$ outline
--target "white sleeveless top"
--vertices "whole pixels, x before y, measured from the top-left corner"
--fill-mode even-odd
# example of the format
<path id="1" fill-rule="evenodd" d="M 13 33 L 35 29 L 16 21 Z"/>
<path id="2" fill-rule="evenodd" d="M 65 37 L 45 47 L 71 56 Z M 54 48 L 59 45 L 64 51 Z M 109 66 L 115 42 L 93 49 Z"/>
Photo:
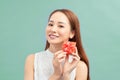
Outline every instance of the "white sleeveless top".
<path id="1" fill-rule="evenodd" d="M 34 67 L 34 80 L 48 80 L 51 75 L 53 74 L 54 70 L 52 62 L 53 57 L 53 53 L 52 53 L 48 50 L 44 51 L 36 53 L 35 54 Z M 70 79 L 70 80 L 74 80 L 75 78 L 75 70 L 77 69 L 74 69 L 71 74 Z"/>

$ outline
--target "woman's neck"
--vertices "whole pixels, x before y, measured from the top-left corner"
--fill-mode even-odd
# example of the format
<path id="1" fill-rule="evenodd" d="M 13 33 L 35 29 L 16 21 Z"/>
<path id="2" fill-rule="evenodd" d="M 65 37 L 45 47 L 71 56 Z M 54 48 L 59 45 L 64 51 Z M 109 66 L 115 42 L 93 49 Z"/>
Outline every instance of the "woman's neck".
<path id="1" fill-rule="evenodd" d="M 53 53 L 58 52 L 56 51 L 62 50 L 62 45 L 57 45 L 59 44 L 56 45 L 50 44 L 50 47 L 48 49 Z"/>

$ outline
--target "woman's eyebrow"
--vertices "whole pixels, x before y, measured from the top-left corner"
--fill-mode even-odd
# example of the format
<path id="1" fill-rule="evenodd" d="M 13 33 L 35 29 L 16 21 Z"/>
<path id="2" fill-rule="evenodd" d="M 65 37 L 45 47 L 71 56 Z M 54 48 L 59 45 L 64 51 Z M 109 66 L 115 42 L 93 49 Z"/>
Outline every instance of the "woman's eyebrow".
<path id="1" fill-rule="evenodd" d="M 60 24 L 67 24 L 64 22 L 57 22 Z"/>
<path id="2" fill-rule="evenodd" d="M 67 24 L 64 22 L 58 21 L 60 22 L 57 23 L 62 24 Z M 49 20 L 49 22 L 55 22 L 53 20 Z"/>
<path id="3" fill-rule="evenodd" d="M 49 20 L 48 22 L 55 22 L 53 20 Z"/>

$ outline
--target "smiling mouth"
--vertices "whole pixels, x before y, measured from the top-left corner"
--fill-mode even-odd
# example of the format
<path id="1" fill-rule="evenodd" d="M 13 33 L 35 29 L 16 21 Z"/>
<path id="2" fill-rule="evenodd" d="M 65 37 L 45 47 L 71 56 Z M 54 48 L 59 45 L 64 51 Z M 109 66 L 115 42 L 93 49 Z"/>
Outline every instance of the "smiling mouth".
<path id="1" fill-rule="evenodd" d="M 50 39 L 54 39 L 60 37 L 55 35 L 50 34 L 50 36 L 49 34 Z"/>

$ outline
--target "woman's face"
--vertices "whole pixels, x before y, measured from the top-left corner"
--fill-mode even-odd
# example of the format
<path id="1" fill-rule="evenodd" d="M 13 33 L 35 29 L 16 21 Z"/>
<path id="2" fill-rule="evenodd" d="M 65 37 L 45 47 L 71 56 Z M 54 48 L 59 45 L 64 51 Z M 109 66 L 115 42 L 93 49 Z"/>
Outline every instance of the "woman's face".
<path id="1" fill-rule="evenodd" d="M 74 32 L 71 31 L 71 29 L 69 21 L 65 14 L 64 14 L 61 12 L 56 12 L 53 14 L 52 15 L 49 20 L 48 23 L 47 27 L 46 28 L 46 37 L 49 43 L 52 44 L 62 44 L 64 42 L 69 40 L 70 37 L 71 39 L 74 35 Z"/>

